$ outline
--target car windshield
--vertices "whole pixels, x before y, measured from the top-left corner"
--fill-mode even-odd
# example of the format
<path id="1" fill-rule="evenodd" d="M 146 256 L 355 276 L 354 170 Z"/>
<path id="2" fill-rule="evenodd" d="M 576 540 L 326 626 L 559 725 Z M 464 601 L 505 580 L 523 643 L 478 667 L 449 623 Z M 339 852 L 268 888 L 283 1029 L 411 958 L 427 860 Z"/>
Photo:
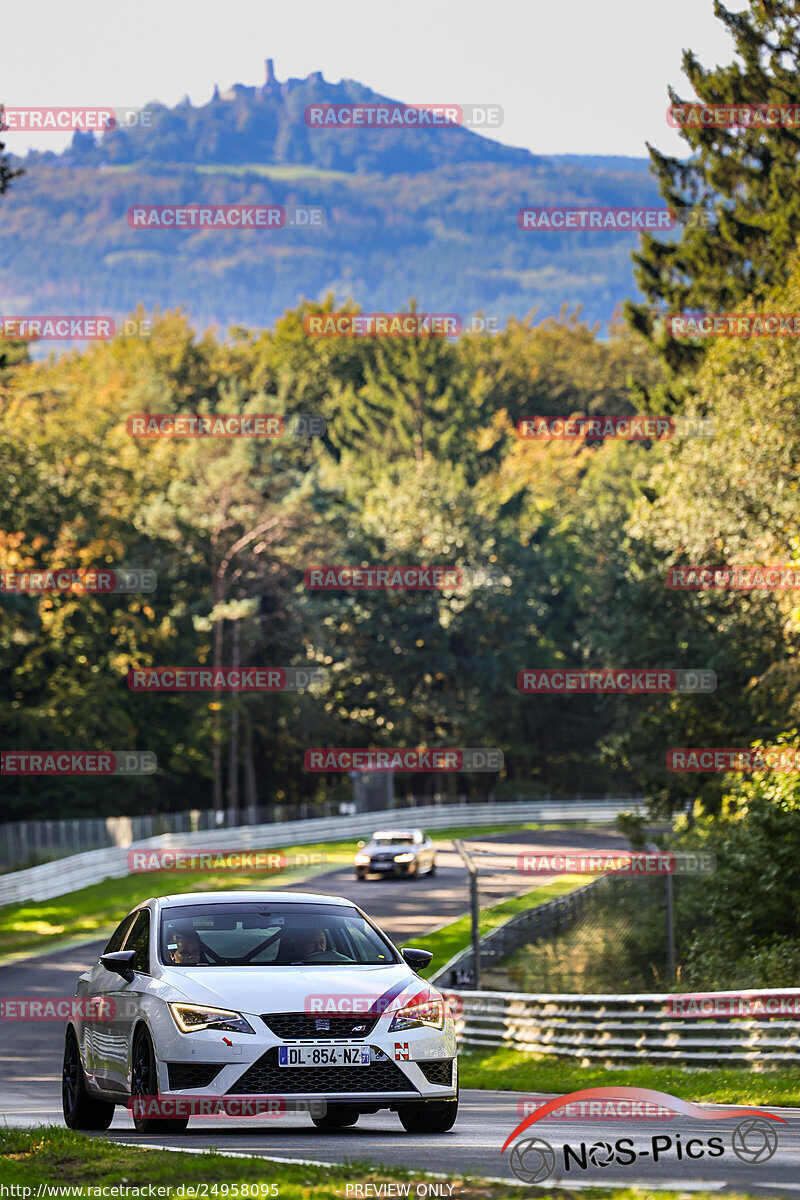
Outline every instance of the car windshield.
<path id="1" fill-rule="evenodd" d="M 413 835 L 375 835 L 373 839 L 374 843 L 380 845 L 404 845 L 413 844 Z"/>
<path id="2" fill-rule="evenodd" d="M 401 961 L 395 949 L 355 908 L 342 905 L 238 902 L 173 906 L 161 909 L 160 958 L 165 965 L 188 966 L 272 966 L 344 964 L 357 965 L 384 965 Z"/>

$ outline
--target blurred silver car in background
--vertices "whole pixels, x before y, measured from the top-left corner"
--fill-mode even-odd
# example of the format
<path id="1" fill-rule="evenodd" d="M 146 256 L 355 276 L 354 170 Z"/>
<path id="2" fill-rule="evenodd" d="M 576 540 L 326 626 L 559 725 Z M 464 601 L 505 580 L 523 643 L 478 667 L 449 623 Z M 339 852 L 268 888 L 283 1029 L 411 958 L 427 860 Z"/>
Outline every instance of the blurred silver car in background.
<path id="1" fill-rule="evenodd" d="M 375 832 L 368 843 L 361 842 L 354 859 L 356 879 L 365 880 L 370 873 L 414 877 L 424 874 L 434 874 L 436 870 L 436 855 L 433 841 L 420 829 L 395 829 Z"/>

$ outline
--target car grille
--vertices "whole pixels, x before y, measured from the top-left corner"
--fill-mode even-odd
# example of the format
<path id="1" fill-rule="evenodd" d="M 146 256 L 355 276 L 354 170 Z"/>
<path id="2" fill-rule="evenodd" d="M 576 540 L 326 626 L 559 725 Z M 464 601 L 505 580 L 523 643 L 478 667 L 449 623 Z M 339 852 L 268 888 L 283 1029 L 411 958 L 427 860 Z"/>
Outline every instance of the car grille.
<path id="1" fill-rule="evenodd" d="M 189 1062 L 185 1063 L 180 1062 L 176 1063 L 167 1063 L 170 1090 L 177 1090 L 204 1087 L 210 1084 L 219 1073 L 222 1068 L 222 1064 L 210 1064 Z"/>
<path id="2" fill-rule="evenodd" d="M 394 1063 L 388 1060 L 373 1062 L 367 1067 L 282 1068 L 278 1066 L 278 1047 L 272 1047 L 229 1088 L 229 1094 L 261 1094 L 280 1095 L 304 1093 L 311 1094 L 396 1092 L 419 1093 Z"/>
<path id="3" fill-rule="evenodd" d="M 302 1013 L 261 1013 L 261 1019 L 275 1035 L 283 1040 L 302 1039 L 321 1041 L 342 1038 L 354 1038 L 358 1040 L 368 1036 L 377 1023 L 378 1017 L 366 1014 L 342 1015 L 319 1017 Z M 329 1022 L 329 1029 L 317 1029 L 317 1020 Z"/>
<path id="4" fill-rule="evenodd" d="M 429 1083 L 446 1086 L 452 1086 L 452 1059 L 425 1062 L 419 1062 L 418 1065 Z"/>

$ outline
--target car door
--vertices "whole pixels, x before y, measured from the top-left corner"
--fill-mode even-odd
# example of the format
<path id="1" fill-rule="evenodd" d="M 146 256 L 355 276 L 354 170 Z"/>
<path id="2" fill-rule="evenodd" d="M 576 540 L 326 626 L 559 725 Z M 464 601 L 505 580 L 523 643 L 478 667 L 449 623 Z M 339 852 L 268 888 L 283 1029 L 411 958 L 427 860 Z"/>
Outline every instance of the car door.
<path id="1" fill-rule="evenodd" d="M 83 1016 L 81 1045 L 83 1062 L 88 1075 L 94 1078 L 102 1068 L 102 1049 L 104 1038 L 108 1031 L 104 1014 L 108 1012 L 108 995 L 106 990 L 112 980 L 112 976 L 102 965 L 99 960 L 92 970 L 81 976 L 77 994 L 88 1001 Z M 136 917 L 136 912 L 129 914 L 122 920 L 104 948 L 103 954 L 121 951 L 126 936 Z"/>
<path id="2" fill-rule="evenodd" d="M 98 1034 L 97 1041 L 100 1051 L 97 1064 L 97 1081 L 105 1090 L 126 1093 L 128 1084 L 129 1051 L 131 1034 L 140 1010 L 140 999 L 150 980 L 150 938 L 151 914 L 149 908 L 141 908 L 135 914 L 134 919 L 124 939 L 121 949 L 135 951 L 131 965 L 135 975 L 130 983 L 117 973 L 105 971 L 101 964 L 104 999 L 111 1002 L 113 1015 L 102 1023 L 102 1035 Z"/>

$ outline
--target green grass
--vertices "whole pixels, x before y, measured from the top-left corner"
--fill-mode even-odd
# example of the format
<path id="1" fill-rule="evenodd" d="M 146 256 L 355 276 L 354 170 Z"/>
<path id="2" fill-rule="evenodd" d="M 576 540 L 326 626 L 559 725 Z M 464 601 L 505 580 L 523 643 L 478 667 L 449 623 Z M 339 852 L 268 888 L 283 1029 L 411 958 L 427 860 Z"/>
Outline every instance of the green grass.
<path id="1" fill-rule="evenodd" d="M 578 1062 L 549 1056 L 524 1054 L 512 1049 L 501 1049 L 485 1052 L 459 1053 L 459 1078 L 462 1087 L 537 1093 L 562 1094 L 594 1086 L 632 1086 L 653 1088 L 696 1102 L 708 1102 L 796 1107 L 800 1099 L 800 1069 L 783 1067 L 756 1072 L 751 1068 L 695 1069 L 646 1063 L 628 1068 L 596 1066 L 581 1067 Z"/>
<path id="2" fill-rule="evenodd" d="M 107 879 L 83 889 L 50 900 L 25 902 L 0 908 L 0 958 L 18 955 L 33 949 L 39 951 L 50 942 L 54 945 L 67 939 L 103 937 L 137 904 L 153 895 L 165 895 L 175 892 L 273 888 L 278 889 L 286 882 L 332 869 L 352 860 L 354 843 L 324 844 L 281 849 L 287 856 L 295 854 L 323 854 L 327 861 L 318 867 L 260 874 L 165 872 L 131 875 L 118 879 Z"/>
<path id="3" fill-rule="evenodd" d="M 328 181 L 344 181 L 353 182 L 356 177 L 359 181 L 379 177 L 374 175 L 356 176 L 352 173 L 315 167 L 311 165 L 271 165 L 260 163 L 234 164 L 200 164 L 192 162 L 173 162 L 166 164 L 157 164 L 176 170 L 191 170 L 201 174 L 209 175 L 246 176 L 250 175 L 290 182 L 301 179 L 314 179 Z M 103 165 L 101 169 L 103 173 L 114 174 L 128 174 L 136 170 L 146 171 L 150 164 L 145 161 L 137 164 L 113 164 Z"/>
<path id="4" fill-rule="evenodd" d="M 252 874 L 167 872 L 131 875 L 120 879 L 107 879 L 75 892 L 46 901 L 33 901 L 0 907 L 0 961 L 22 956 L 29 951 L 43 952 L 64 942 L 106 937 L 135 905 L 152 896 L 175 892 L 235 889 L 280 888 L 283 883 L 350 864 L 357 847 L 354 839 L 313 845 L 281 848 L 287 856 L 316 853 L 326 856 L 326 863 L 314 869 L 261 875 Z M 435 833 L 437 843 L 455 836 L 473 837 L 525 829 L 550 828 L 545 826 L 510 824 L 469 828 L 455 826 Z M 403 810 L 398 810 L 396 823 L 404 823 Z M 224 830 L 220 840 L 224 843 Z"/>
<path id="5" fill-rule="evenodd" d="M 167 1196 L 183 1184 L 182 1197 L 205 1196 L 213 1200 L 218 1196 L 242 1194 L 245 1182 L 258 1197 L 276 1196 L 280 1200 L 340 1200 L 353 1193 L 352 1185 L 411 1182 L 410 1196 L 415 1196 L 415 1185 L 427 1176 L 424 1170 L 410 1171 L 358 1162 L 320 1166 L 272 1162 L 260 1156 L 230 1158 L 214 1152 L 187 1154 L 119 1144 L 105 1138 L 92 1138 L 53 1126 L 29 1130 L 0 1130 L 0 1172 L 5 1186 L 36 1188 L 39 1183 L 91 1189 L 114 1186 L 168 1188 Z M 520 1200 L 520 1185 L 483 1182 L 467 1175 L 448 1176 L 453 1200 Z M 581 1188 L 581 1195 L 591 1200 L 647 1200 L 648 1189 Z M 536 1187 L 537 1200 L 574 1200 L 574 1193 L 554 1187 Z M 298 1155 L 314 1157 L 315 1132 L 309 1124 L 308 1142 L 298 1144 Z M 692 1200 L 712 1200 L 712 1193 L 692 1192 Z M 680 1193 L 658 1193 L 663 1200 L 678 1200 Z M 727 1200 L 745 1200 L 742 1195 L 726 1191 Z M 398 1126 L 398 1138 L 408 1138 Z M 23 1200 L 29 1200 L 22 1191 L 15 1193 Z"/>
<path id="6" fill-rule="evenodd" d="M 307 178 L 329 181 L 341 180 L 351 182 L 355 179 L 354 173 L 324 169 L 302 164 L 278 166 L 254 163 L 250 164 L 170 164 L 177 166 L 190 167 L 200 174 L 240 176 L 253 175 L 283 181 L 293 181 Z M 370 177 L 358 176 L 359 180 Z"/>
<path id="7" fill-rule="evenodd" d="M 587 884 L 587 876 L 565 875 L 526 894 L 508 899 L 493 906 L 481 909 L 479 920 L 480 934 L 484 935 L 503 922 L 519 913 L 538 906 Z M 426 978 L 440 970 L 455 954 L 471 945 L 471 919 L 468 914 L 432 933 L 414 939 L 414 946 L 431 951 L 435 957 L 429 967 L 419 973 Z"/>

